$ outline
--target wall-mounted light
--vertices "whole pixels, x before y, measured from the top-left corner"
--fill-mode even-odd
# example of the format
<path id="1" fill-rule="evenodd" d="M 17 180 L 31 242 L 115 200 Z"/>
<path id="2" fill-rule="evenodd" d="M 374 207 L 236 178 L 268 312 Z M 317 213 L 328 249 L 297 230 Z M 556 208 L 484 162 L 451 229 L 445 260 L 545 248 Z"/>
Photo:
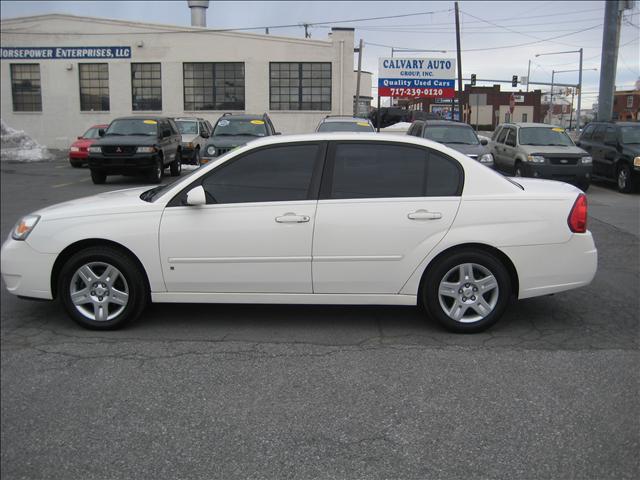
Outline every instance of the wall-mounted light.
<path id="1" fill-rule="evenodd" d="M 144 43 L 142 40 L 138 41 L 137 46 L 137 47 L 142 48 L 144 45 Z"/>
<path id="2" fill-rule="evenodd" d="M 72 63 L 68 63 L 67 65 L 66 63 L 66 70 L 70 71 L 73 70 L 73 65 Z"/>

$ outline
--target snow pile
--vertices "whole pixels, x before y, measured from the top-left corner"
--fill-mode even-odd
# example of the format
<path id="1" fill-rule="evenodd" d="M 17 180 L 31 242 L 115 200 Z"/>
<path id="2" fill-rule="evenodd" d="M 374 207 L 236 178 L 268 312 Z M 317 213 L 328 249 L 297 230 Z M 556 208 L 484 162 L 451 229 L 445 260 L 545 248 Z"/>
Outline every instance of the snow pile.
<path id="1" fill-rule="evenodd" d="M 408 122 L 399 122 L 397 123 L 381 129 L 380 132 L 385 133 L 398 133 L 402 134 L 406 132 L 412 124 Z"/>
<path id="2" fill-rule="evenodd" d="M 53 157 L 45 146 L 40 145 L 36 142 L 23 131 L 17 130 L 7 125 L 4 121 L 0 119 L 0 161 L 10 161 L 29 162 L 49 160 Z"/>

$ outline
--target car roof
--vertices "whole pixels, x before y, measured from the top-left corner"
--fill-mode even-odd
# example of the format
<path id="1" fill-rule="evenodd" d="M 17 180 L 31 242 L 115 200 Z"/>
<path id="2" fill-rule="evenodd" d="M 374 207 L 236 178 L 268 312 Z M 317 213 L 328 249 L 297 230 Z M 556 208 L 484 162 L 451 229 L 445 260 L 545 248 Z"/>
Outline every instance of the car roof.
<path id="1" fill-rule="evenodd" d="M 599 125 L 618 126 L 640 126 L 640 122 L 616 122 L 596 121 L 594 121 L 589 123 L 588 125 L 596 125 L 601 126 Z"/>
<path id="2" fill-rule="evenodd" d="M 360 117 L 342 116 L 329 116 L 324 118 L 321 122 L 322 123 L 344 122 L 353 123 L 360 122 L 364 122 L 369 123 L 369 119 Z"/>
<path id="3" fill-rule="evenodd" d="M 174 121 L 204 121 L 204 119 L 200 117 L 173 117 Z"/>
<path id="4" fill-rule="evenodd" d="M 224 119 L 247 120 L 255 120 L 257 119 L 262 120 L 267 116 L 264 114 L 225 114 L 221 116 L 220 116 L 218 120 Z"/>
<path id="5" fill-rule="evenodd" d="M 543 123 L 523 122 L 517 123 L 519 122 L 515 122 L 513 123 L 504 123 L 500 125 L 505 126 L 513 126 L 521 128 L 533 127 L 552 128 L 563 128 L 556 125 L 547 124 Z"/>
<path id="6" fill-rule="evenodd" d="M 123 116 L 115 118 L 114 120 L 137 119 L 135 120 L 141 119 L 162 120 L 170 120 L 170 117 L 154 115 L 131 115 L 129 116 Z"/>
<path id="7" fill-rule="evenodd" d="M 422 124 L 423 122 L 425 126 L 442 126 L 461 127 L 465 127 L 472 128 L 470 125 L 462 122 L 458 122 L 445 120 L 421 120 Z"/>

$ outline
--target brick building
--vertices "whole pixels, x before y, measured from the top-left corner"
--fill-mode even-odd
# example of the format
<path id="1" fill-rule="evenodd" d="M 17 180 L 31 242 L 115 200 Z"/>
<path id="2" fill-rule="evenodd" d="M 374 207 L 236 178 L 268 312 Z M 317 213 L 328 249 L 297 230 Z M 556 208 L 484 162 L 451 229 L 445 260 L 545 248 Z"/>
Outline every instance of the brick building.
<path id="1" fill-rule="evenodd" d="M 493 130 L 497 124 L 507 121 L 522 122 L 543 122 L 545 110 L 541 103 L 542 94 L 541 90 L 526 92 L 520 91 L 516 92 L 502 91 L 500 85 L 494 85 L 489 87 L 481 86 L 472 86 L 465 84 L 463 94 L 463 120 L 480 130 Z M 405 102 L 410 110 L 418 110 L 433 113 L 447 119 L 451 119 L 451 109 L 454 104 L 450 99 L 414 99 Z M 509 110 L 510 100 L 513 93 L 515 101 L 515 107 L 512 115 Z M 457 98 L 455 103 L 457 111 Z"/>
<path id="2" fill-rule="evenodd" d="M 613 116 L 613 120 L 626 121 L 636 121 L 640 120 L 640 89 L 634 90 L 616 91 L 614 95 Z"/>

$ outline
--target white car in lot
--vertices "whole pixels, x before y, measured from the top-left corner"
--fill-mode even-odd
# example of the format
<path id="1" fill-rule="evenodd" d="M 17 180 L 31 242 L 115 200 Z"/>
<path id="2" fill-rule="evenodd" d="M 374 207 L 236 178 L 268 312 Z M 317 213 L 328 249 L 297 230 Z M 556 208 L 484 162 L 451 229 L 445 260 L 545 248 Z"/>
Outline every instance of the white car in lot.
<path id="1" fill-rule="evenodd" d="M 60 300 L 73 320 L 88 328 L 104 329 L 117 327 L 139 316 L 148 302 L 271 303 L 421 305 L 434 318 L 451 330 L 462 332 L 480 331 L 497 322 L 513 297 L 521 299 L 573 289 L 590 283 L 597 269 L 597 252 L 590 232 L 586 228 L 587 211 L 586 198 L 576 187 L 560 182 L 531 179 L 510 180 L 447 146 L 417 137 L 350 133 L 319 134 L 263 138 L 238 148 L 169 185 L 115 191 L 52 206 L 21 218 L 2 248 L 1 272 L 9 292 L 20 296 Z"/>

